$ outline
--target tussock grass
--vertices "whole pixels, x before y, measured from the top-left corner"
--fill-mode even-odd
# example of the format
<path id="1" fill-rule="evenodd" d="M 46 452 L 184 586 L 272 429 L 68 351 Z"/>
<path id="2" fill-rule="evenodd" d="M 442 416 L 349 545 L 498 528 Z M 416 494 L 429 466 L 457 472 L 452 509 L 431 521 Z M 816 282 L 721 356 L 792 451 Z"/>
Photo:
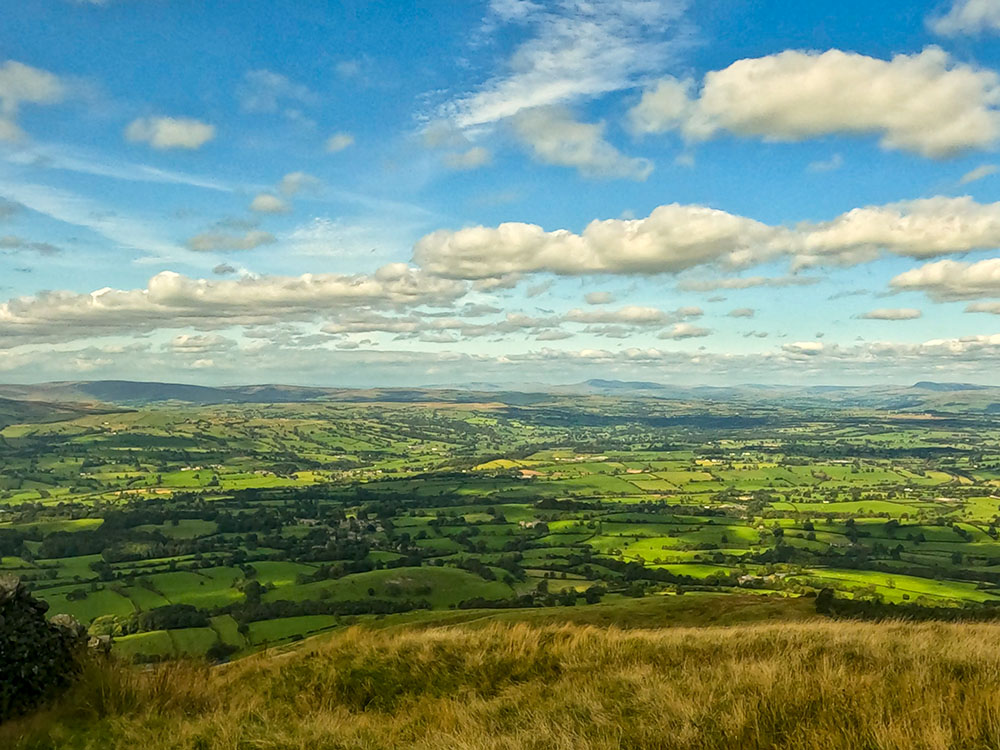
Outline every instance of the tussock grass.
<path id="1" fill-rule="evenodd" d="M 44 712 L 0 728 L 0 746 L 14 750 L 69 748 L 167 750 L 310 750 L 403 748 L 477 750 L 655 748 L 685 750 L 775 748 L 802 750 L 944 750 L 1000 747 L 1000 624 L 912 624 L 817 621 L 800 623 L 630 631 L 579 626 L 492 625 L 484 628 L 449 627 L 398 633 L 351 629 L 311 648 L 277 658 L 262 654 L 216 670 L 190 663 L 166 665 L 146 671 L 110 664 L 93 666 L 66 699 Z"/>

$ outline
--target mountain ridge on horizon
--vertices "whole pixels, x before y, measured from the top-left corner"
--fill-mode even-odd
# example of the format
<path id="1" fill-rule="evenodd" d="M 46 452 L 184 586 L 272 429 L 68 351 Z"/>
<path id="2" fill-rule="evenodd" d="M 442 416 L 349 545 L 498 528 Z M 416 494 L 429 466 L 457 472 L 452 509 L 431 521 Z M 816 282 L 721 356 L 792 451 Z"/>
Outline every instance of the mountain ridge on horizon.
<path id="1" fill-rule="evenodd" d="M 652 382 L 593 378 L 576 383 L 549 385 L 538 383 L 503 384 L 478 382 L 456 385 L 443 385 L 371 387 L 305 386 L 272 383 L 262 384 L 210 386 L 189 383 L 119 380 L 94 380 L 56 381 L 33 384 L 0 384 L 0 399 L 15 402 L 41 402 L 57 404 L 103 404 L 134 405 L 175 401 L 194 404 L 251 403 L 289 403 L 322 400 L 357 400 L 364 394 L 371 394 L 366 400 L 385 398 L 397 401 L 419 400 L 429 393 L 503 393 L 565 395 L 612 395 L 669 398 L 694 398 L 763 397 L 766 393 L 797 394 L 805 396 L 830 396 L 836 394 L 868 394 L 885 396 L 958 394 L 1000 390 L 1000 386 L 922 380 L 909 385 L 818 385 L 808 386 L 750 383 L 727 386 L 704 385 L 696 386 L 676 385 Z"/>

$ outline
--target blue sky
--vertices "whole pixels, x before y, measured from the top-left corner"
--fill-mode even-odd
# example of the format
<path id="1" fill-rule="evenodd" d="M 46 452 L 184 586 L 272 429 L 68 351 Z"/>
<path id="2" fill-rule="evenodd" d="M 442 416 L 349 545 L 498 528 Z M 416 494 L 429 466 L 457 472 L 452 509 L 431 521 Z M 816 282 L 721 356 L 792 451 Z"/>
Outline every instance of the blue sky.
<path id="1" fill-rule="evenodd" d="M 23 0 L 5 3 L 0 34 L 0 378 L 11 383 L 61 379 L 132 378 L 215 383 L 281 382 L 335 385 L 562 382 L 605 376 L 682 383 L 903 383 L 917 379 L 994 382 L 1000 358 L 1000 156 L 1000 0 L 820 4 L 782 2 L 650 0 L 498 0 L 462 3 L 255 1 L 209 4 L 174 0 Z"/>

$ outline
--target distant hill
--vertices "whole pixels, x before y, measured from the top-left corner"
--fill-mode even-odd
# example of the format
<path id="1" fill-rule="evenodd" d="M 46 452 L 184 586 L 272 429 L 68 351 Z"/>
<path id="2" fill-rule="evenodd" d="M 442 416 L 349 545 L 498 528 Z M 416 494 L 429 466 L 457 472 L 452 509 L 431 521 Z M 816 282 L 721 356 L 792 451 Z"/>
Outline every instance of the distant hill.
<path id="1" fill-rule="evenodd" d="M 229 387 L 216 387 L 169 383 L 121 381 L 72 381 L 47 383 L 35 385 L 0 385 L 0 397 L 12 399 L 24 399 L 63 403 L 104 403 L 130 405 L 175 401 L 197 404 L 236 403 L 265 403 L 298 402 L 321 398 L 332 390 L 291 386 L 264 385 Z"/>
<path id="2" fill-rule="evenodd" d="M 435 401 L 454 402 L 470 402 L 502 400 L 506 403 L 527 403 L 538 399 L 528 393 L 497 391 L 473 391 L 455 388 L 378 388 L 366 389 L 309 387 L 272 384 L 216 387 L 168 383 L 121 381 L 71 381 L 26 385 L 0 385 L 0 398 L 21 402 L 26 401 L 81 405 L 116 405 L 134 407 L 150 404 L 174 402 L 201 405 L 236 403 L 296 403 L 314 401 L 356 402 L 360 403 L 381 401 L 402 403 Z"/>
<path id="3" fill-rule="evenodd" d="M 776 403 L 787 407 L 797 403 L 818 406 L 938 411 L 965 410 L 995 412 L 1000 408 L 1000 387 L 956 383 L 921 381 L 911 386 L 886 385 L 882 386 L 800 386 L 749 384 L 729 386 L 692 386 L 596 378 L 575 384 L 549 385 L 535 382 L 519 384 L 472 383 L 462 386 L 445 386 L 363 389 L 266 384 L 216 387 L 185 384 L 115 380 L 105 381 L 69 381 L 27 385 L 0 385 L 0 399 L 47 404 L 138 407 L 148 404 L 173 402 L 200 405 L 222 404 L 287 403 L 318 401 L 361 403 L 382 401 L 400 403 L 437 401 L 463 403 L 491 401 L 521 405 L 535 403 L 554 397 L 590 396 L 719 402 Z"/>
<path id="4" fill-rule="evenodd" d="M 989 390 L 990 386 L 985 386 L 963 383 L 921 381 L 916 383 L 911 387 L 914 389 L 941 392 Z"/>
<path id="5" fill-rule="evenodd" d="M 109 410 L 82 406 L 0 398 L 0 429 L 12 424 L 53 422 L 71 419 L 93 413 L 103 413 Z"/>
<path id="6" fill-rule="evenodd" d="M 626 381 L 595 379 L 585 380 L 585 385 L 595 388 L 613 390 L 661 390 L 667 387 L 662 384 L 653 382 L 641 381 Z"/>

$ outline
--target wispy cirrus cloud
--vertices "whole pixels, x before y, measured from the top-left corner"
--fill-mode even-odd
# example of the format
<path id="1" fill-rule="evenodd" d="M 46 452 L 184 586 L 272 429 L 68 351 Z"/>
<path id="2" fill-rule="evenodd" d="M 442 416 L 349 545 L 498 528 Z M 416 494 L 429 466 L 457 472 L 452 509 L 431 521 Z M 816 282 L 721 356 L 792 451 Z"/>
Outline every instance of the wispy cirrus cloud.
<path id="1" fill-rule="evenodd" d="M 542 3 L 492 0 L 486 23 L 492 26 L 518 25 L 527 31 L 528 38 L 516 46 L 499 71 L 470 92 L 458 95 L 442 107 L 441 114 L 462 128 L 494 123 L 530 108 L 584 101 L 639 85 L 646 77 L 662 71 L 674 57 L 690 32 L 682 19 L 688 4 L 685 0 L 560 0 Z"/>
<path id="2" fill-rule="evenodd" d="M 70 191 L 44 185 L 6 180 L 0 186 L 0 197 L 9 199 L 29 209 L 64 223 L 88 229 L 123 248 L 131 248 L 157 255 L 173 255 L 184 250 L 180 246 L 158 234 L 154 229 L 155 223 L 141 217 L 131 216 L 112 210 L 94 200 Z"/>

